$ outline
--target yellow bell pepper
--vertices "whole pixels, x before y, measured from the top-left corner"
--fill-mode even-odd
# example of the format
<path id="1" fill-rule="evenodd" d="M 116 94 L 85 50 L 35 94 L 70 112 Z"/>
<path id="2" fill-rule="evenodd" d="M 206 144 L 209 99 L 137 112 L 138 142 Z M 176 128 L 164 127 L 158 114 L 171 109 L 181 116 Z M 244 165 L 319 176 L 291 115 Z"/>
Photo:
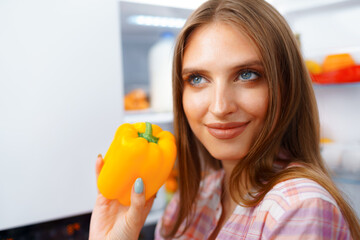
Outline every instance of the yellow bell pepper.
<path id="1" fill-rule="evenodd" d="M 162 130 L 159 126 L 147 122 L 145 123 L 138 123 L 132 124 L 126 123 L 120 126 L 116 131 L 114 139 L 105 155 L 103 167 L 98 178 L 98 188 L 102 195 L 108 199 L 116 199 L 123 205 L 129 206 L 132 186 L 137 178 L 142 177 L 145 187 L 145 196 L 146 200 L 152 197 L 166 181 L 170 174 L 176 158 L 176 149 L 175 138 L 170 132 Z"/>

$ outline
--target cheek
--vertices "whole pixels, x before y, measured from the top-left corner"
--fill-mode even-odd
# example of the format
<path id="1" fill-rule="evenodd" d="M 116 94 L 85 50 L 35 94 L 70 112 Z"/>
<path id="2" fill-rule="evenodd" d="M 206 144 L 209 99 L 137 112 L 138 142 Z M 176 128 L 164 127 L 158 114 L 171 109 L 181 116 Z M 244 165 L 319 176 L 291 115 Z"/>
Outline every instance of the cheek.
<path id="1" fill-rule="evenodd" d="M 202 116 L 206 113 L 207 109 L 207 100 L 206 96 L 207 95 L 202 92 L 194 92 L 189 89 L 188 90 L 186 86 L 184 89 L 183 96 L 183 105 L 185 114 L 190 124 L 191 124 L 192 121 L 200 121 Z"/>
<path id="2" fill-rule="evenodd" d="M 268 94 L 267 87 L 265 88 L 260 88 L 251 90 L 253 91 L 248 91 L 247 94 L 242 94 L 241 100 L 240 101 L 242 104 L 243 109 L 252 116 L 257 119 L 257 122 L 262 122 L 265 120 L 267 112 L 268 106 Z"/>
<path id="3" fill-rule="evenodd" d="M 267 92 L 265 96 L 264 94 L 261 98 L 260 96 L 255 102 L 254 100 L 253 107 L 254 111 L 257 117 L 263 121 L 265 120 L 267 112 L 268 106 L 268 101 Z"/>

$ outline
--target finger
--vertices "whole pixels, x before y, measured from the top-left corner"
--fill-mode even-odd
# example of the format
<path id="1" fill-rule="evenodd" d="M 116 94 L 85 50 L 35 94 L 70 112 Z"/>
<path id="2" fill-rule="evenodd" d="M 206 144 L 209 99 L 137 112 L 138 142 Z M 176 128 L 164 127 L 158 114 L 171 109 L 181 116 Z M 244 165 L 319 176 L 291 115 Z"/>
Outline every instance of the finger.
<path id="1" fill-rule="evenodd" d="M 146 217 L 149 213 L 152 207 L 154 201 L 156 197 L 156 195 L 154 195 L 154 196 L 147 200 L 145 204 L 145 207 L 144 212 L 146 215 Z"/>
<path id="2" fill-rule="evenodd" d="M 104 164 L 104 162 L 101 154 L 99 154 L 96 161 L 95 172 L 96 170 L 96 179 L 98 179 L 98 177 Z"/>
<path id="3" fill-rule="evenodd" d="M 151 202 L 145 200 L 145 187 L 142 179 L 138 178 L 135 182 L 132 190 L 131 199 L 131 203 L 130 207 L 128 211 L 128 224 L 132 225 L 135 229 L 141 229 L 150 210 L 152 203 L 153 199 L 149 201 Z"/>

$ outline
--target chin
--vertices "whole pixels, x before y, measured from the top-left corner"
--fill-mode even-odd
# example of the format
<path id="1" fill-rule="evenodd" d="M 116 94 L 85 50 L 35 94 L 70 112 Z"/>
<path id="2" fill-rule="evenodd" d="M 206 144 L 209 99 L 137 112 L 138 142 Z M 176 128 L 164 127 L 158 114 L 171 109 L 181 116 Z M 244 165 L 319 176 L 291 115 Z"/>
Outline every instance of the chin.
<path id="1" fill-rule="evenodd" d="M 249 150 L 249 144 L 242 142 L 242 143 L 238 141 L 233 142 L 229 141 L 223 142 L 225 141 L 210 141 L 211 137 L 207 138 L 204 138 L 199 141 L 203 143 L 203 146 L 207 149 L 211 156 L 218 160 L 235 161 L 242 159 L 248 152 Z"/>
<path id="2" fill-rule="evenodd" d="M 242 152 L 235 152 L 223 150 L 219 151 L 210 151 L 210 154 L 216 159 L 223 161 L 240 161 L 244 156 L 245 158 L 246 153 Z"/>

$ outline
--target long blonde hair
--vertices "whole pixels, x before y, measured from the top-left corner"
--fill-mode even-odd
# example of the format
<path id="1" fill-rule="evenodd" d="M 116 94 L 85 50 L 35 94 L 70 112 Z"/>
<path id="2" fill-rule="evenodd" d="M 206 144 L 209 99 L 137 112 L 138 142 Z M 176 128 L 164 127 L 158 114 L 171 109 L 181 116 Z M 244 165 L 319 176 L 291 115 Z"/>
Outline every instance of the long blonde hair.
<path id="1" fill-rule="evenodd" d="M 232 198 L 241 205 L 249 207 L 256 206 L 277 183 L 288 179 L 304 177 L 316 181 L 330 193 L 336 201 L 349 226 L 353 239 L 360 239 L 360 225 L 355 213 L 344 199 L 331 179 L 320 154 L 319 144 L 320 140 L 318 111 L 311 81 L 296 41 L 290 28 L 282 16 L 269 4 L 262 0 L 210 0 L 199 7 L 188 19 L 178 37 L 174 52 L 173 73 L 174 119 L 174 129 L 177 140 L 178 154 L 180 204 L 176 222 L 165 235 L 173 238 L 184 220 L 187 227 L 191 222 L 191 214 L 193 213 L 203 171 L 207 167 L 214 169 L 222 168 L 220 162 L 212 157 L 193 134 L 187 121 L 182 104 L 183 87 L 182 72 L 183 57 L 188 38 L 195 29 L 212 22 L 221 21 L 241 30 L 251 38 L 259 50 L 269 88 L 269 103 L 265 126 L 245 157 L 235 167 L 230 177 L 230 190 Z M 289 162 L 297 162 L 306 167 L 291 167 L 277 172 L 273 167 L 273 163 L 277 158 L 279 149 L 284 150 L 290 157 Z M 249 194 L 249 186 L 256 189 L 256 194 Z M 239 181 L 245 175 L 247 182 Z M 201 159 L 205 160 L 204 164 Z"/>

